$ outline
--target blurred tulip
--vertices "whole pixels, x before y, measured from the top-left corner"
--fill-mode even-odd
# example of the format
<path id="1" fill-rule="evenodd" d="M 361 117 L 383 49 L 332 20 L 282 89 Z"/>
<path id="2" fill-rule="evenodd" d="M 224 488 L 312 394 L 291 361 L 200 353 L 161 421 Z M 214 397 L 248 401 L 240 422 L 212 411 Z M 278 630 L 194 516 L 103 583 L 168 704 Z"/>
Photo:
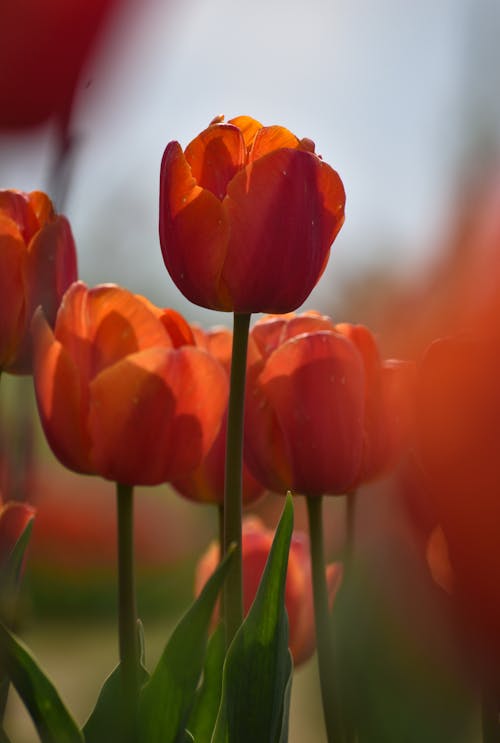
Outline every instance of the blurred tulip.
<path id="1" fill-rule="evenodd" d="M 218 504 L 224 504 L 224 494 L 225 465 L 227 422 L 227 408 L 226 408 L 218 435 L 209 451 L 200 466 L 186 477 L 176 480 L 172 484 L 180 494 L 194 501 Z M 232 342 L 232 333 L 228 328 L 220 327 L 205 331 L 198 327 L 192 327 L 197 346 L 205 349 L 220 363 L 227 375 L 228 383 L 230 373 Z M 255 501 L 264 494 L 264 488 L 249 472 L 247 467 L 243 463 L 243 486 L 242 495 L 244 505 Z"/>
<path id="2" fill-rule="evenodd" d="M 28 524 L 35 514 L 35 508 L 25 503 L 11 501 L 3 504 L 0 499 L 0 569 L 5 565 L 8 558 Z"/>
<path id="3" fill-rule="evenodd" d="M 500 558 L 498 525 L 500 521 L 500 461 L 498 455 L 500 436 L 500 339 L 466 335 L 440 339 L 431 344 L 424 355 L 419 372 L 417 405 L 418 421 L 418 456 L 425 476 L 428 501 L 433 504 L 435 520 L 443 533 L 439 543 L 435 534 L 428 551 L 434 574 L 443 574 L 438 564 L 445 565 L 446 561 L 438 557 L 445 552 L 435 548 L 444 543 L 447 548 L 448 573 L 453 574 L 453 593 L 474 643 L 479 642 L 489 656 L 500 659 Z"/>
<path id="4" fill-rule="evenodd" d="M 0 128 L 16 128 L 34 126 L 42 123 L 54 115 L 63 118 L 67 117 L 71 108 L 80 74 L 93 43 L 106 17 L 116 0 L 73 0 L 69 3 L 52 0 L 20 0 L 2 3 L 0 34 Z"/>
<path id="5" fill-rule="evenodd" d="M 351 491 L 363 483 L 369 482 L 390 472 L 394 467 L 409 444 L 414 432 L 415 414 L 416 363 L 410 361 L 403 361 L 394 359 L 382 360 L 373 334 L 365 326 L 344 323 L 335 325 L 335 330 L 350 339 L 357 347 L 362 357 L 365 371 L 365 413 L 363 454 L 361 468 L 356 480 L 351 486 Z"/>
<path id="6" fill-rule="evenodd" d="M 195 347 L 188 325 L 181 316 L 170 310 L 160 310 L 144 299 L 116 286 L 102 285 L 90 290 L 80 281 L 71 287 L 62 301 L 53 332 L 40 310 L 34 317 L 35 355 L 34 381 L 41 421 L 50 445 L 62 463 L 77 472 L 96 474 L 125 485 L 154 485 L 180 477 L 198 466 L 216 437 L 227 400 L 227 379 L 223 369 L 206 351 Z"/>
<path id="7" fill-rule="evenodd" d="M 314 153 L 314 144 L 308 139 L 300 140 L 282 126 L 265 127 L 250 117 L 240 116 L 225 123 L 219 116 L 183 150 L 177 141 L 168 143 L 162 160 L 160 180 L 160 239 L 165 264 L 175 284 L 190 301 L 208 308 L 242 313 L 261 312 L 288 312 L 302 304 L 315 286 L 327 263 L 331 246 L 344 221 L 345 194 L 341 180 L 335 171 Z"/>
<path id="8" fill-rule="evenodd" d="M 56 214 L 48 197 L 40 192 L 25 193 L 11 190 L 1 190 L 0 198 L 0 370 L 16 373 L 30 373 L 32 363 L 32 349 L 30 325 L 34 310 L 41 304 L 50 326 L 54 323 L 58 306 L 65 291 L 77 277 L 76 251 L 70 227 L 65 217 Z"/>
<path id="9" fill-rule="evenodd" d="M 316 646 L 311 571 L 308 536 L 304 533 L 295 531 L 292 536 L 288 564 L 288 569 L 285 590 L 285 602 L 289 623 L 289 646 L 296 666 L 308 660 L 314 652 Z M 244 613 L 246 615 L 255 597 L 262 574 L 273 542 L 274 532 L 266 527 L 259 518 L 249 517 L 243 521 L 242 532 L 243 597 Z M 213 542 L 198 563 L 195 579 L 195 594 L 199 594 L 207 580 L 216 568 L 219 560 L 219 545 Z M 327 566 L 326 575 L 331 608 L 342 578 L 342 567 L 340 563 L 334 563 Z"/>

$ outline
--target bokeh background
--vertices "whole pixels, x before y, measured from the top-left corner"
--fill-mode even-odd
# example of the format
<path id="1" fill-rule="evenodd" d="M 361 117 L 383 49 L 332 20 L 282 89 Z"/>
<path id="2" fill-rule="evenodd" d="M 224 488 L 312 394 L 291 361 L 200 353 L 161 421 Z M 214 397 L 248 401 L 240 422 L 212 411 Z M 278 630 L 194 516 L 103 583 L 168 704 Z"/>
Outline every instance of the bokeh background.
<path id="1" fill-rule="evenodd" d="M 391 0 L 256 0 L 250 4 L 219 0 L 127 0 L 117 3 L 82 72 L 72 118 L 72 168 L 64 210 L 71 222 L 79 254 L 80 277 L 91 284 L 112 280 L 207 325 L 230 322 L 231 317 L 192 306 L 180 296 L 163 267 L 157 234 L 159 165 L 165 144 L 175 138 L 184 146 L 217 115 L 250 114 L 265 124 L 278 123 L 315 140 L 317 151 L 340 172 L 347 192 L 346 222 L 334 246 L 329 267 L 306 304 L 338 319 L 365 322 L 377 333 L 385 354 L 415 356 L 436 331 L 448 328 L 464 284 L 474 282 L 474 292 L 491 291 L 491 263 L 500 248 L 500 12 L 497 0 L 423 0 L 419 3 Z M 33 413 L 30 380 L 8 380 L 2 401 L 7 420 L 23 416 L 7 446 L 12 497 L 31 497 L 41 508 L 24 595 L 23 635 L 50 672 L 74 713 L 83 721 L 103 679 L 117 661 L 113 624 L 114 596 L 113 487 L 64 473 L 45 446 Z M 356 535 L 360 568 L 355 610 L 358 629 L 350 634 L 364 658 L 356 664 L 356 688 L 383 732 L 382 741 L 473 741 L 476 735 L 474 703 L 465 705 L 468 683 L 455 647 L 446 605 L 430 580 L 415 531 L 407 521 L 394 483 L 388 481 L 361 492 Z M 181 501 L 164 489 L 141 492 L 138 501 L 139 598 L 152 660 L 159 653 L 169 628 L 190 600 L 194 562 L 215 532 L 216 515 Z M 0 188 L 47 189 L 57 139 L 50 121 L 32 130 L 0 131 Z M 315 660 L 297 674 L 293 699 L 291 743 L 322 740 Z M 7 713 L 15 743 L 33 741 L 35 735 L 14 697 Z M 343 503 L 330 503 L 329 549 L 333 557 L 342 540 Z M 272 503 L 259 509 L 272 523 L 280 506 Z"/>

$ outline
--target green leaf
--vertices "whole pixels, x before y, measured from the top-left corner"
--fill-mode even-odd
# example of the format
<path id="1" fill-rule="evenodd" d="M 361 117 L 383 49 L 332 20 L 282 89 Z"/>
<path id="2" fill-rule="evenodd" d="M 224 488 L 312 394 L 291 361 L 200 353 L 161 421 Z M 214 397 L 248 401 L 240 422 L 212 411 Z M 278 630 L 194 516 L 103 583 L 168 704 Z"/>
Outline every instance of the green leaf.
<path id="1" fill-rule="evenodd" d="M 26 706 L 32 718 L 42 743 L 83 743 L 83 736 L 61 700 L 54 686 L 45 675 L 24 645 L 7 630 L 4 625 L 0 624 L 0 655 L 8 677 Z"/>
<path id="2" fill-rule="evenodd" d="M 180 736 L 185 736 L 186 721 L 194 700 L 195 693 L 203 667 L 210 622 L 218 595 L 224 580 L 232 553 L 231 549 L 209 580 L 200 595 L 181 620 L 174 631 L 150 679 L 141 692 L 139 702 L 139 740 L 143 743 L 176 743 Z"/>
<path id="3" fill-rule="evenodd" d="M 3 587 L 6 585 L 11 589 L 15 587 L 19 582 L 25 552 L 28 545 L 32 530 L 34 521 L 34 516 L 32 516 L 27 523 L 22 533 L 17 540 L 7 559 L 6 563 L 2 570 L 1 577 Z"/>
<path id="4" fill-rule="evenodd" d="M 279 743 L 287 743 L 289 730 L 289 715 L 293 674 L 293 659 L 289 650 L 288 653 L 288 676 L 285 688 L 281 721 L 281 730 L 279 738 Z"/>
<path id="5" fill-rule="evenodd" d="M 225 654 L 225 640 L 223 624 L 219 625 L 209 640 L 203 672 L 203 680 L 196 694 L 195 702 L 187 725 L 188 729 L 196 741 L 210 741 L 212 734 L 221 700 L 223 666 Z"/>
<path id="6" fill-rule="evenodd" d="M 288 622 L 284 602 L 285 584 L 289 549 L 293 526 L 293 508 L 291 496 L 288 494 L 285 506 L 259 587 L 256 597 L 245 620 L 237 632 L 229 649 L 224 666 L 222 699 L 211 743 L 254 743 L 259 740 L 268 743 L 278 743 L 285 740 L 291 679 L 290 657 L 288 651 Z"/>
<path id="7" fill-rule="evenodd" d="M 112 741 L 116 743 L 126 739 L 128 731 L 124 729 L 125 718 L 121 713 L 123 704 L 122 685 L 120 665 L 118 665 L 108 677 L 104 683 L 95 706 L 90 716 L 84 726 L 83 731 L 86 743 L 108 743 Z M 140 670 L 140 683 L 144 684 L 149 678 L 148 672 L 141 665 Z"/>

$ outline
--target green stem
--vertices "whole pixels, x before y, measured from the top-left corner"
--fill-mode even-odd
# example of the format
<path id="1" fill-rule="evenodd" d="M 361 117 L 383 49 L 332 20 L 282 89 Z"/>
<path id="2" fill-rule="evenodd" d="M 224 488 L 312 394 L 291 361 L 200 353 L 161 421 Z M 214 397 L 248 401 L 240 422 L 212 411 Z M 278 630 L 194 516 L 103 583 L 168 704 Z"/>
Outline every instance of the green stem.
<path id="1" fill-rule="evenodd" d="M 137 631 L 137 619 L 134 572 L 133 499 L 133 486 L 116 484 L 118 520 L 118 611 L 119 633 L 119 652 L 124 698 L 123 713 L 127 715 L 129 724 L 125 725 L 124 729 L 130 732 L 129 741 L 135 741 L 139 679 L 139 647 Z"/>
<path id="2" fill-rule="evenodd" d="M 324 716 L 328 743 L 342 743 L 343 735 L 340 713 L 339 695 L 337 686 L 336 671 L 337 666 L 335 648 L 331 630 L 330 617 L 325 569 L 323 535 L 322 512 L 322 497 L 306 497 L 309 525 L 311 562 L 317 649 L 321 691 Z"/>
<path id="3" fill-rule="evenodd" d="M 243 619 L 242 558 L 241 548 L 242 520 L 242 479 L 244 406 L 247 350 L 250 319 L 250 313 L 234 313 L 230 391 L 228 413 L 225 473 L 224 514 L 224 553 L 226 553 L 230 545 L 235 542 L 238 546 L 226 578 L 223 597 L 226 640 L 226 648 L 230 644 Z"/>

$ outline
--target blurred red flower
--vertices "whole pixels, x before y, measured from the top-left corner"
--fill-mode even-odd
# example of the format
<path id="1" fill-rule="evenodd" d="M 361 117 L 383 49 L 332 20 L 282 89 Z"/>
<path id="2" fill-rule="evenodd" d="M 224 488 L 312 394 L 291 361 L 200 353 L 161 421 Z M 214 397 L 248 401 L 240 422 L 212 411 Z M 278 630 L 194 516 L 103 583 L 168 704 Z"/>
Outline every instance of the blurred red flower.
<path id="1" fill-rule="evenodd" d="M 154 485 L 180 477 L 198 466 L 215 439 L 227 401 L 228 384 L 226 375 L 220 364 L 205 351 L 196 347 L 189 327 L 183 318 L 172 310 L 160 310 L 143 298 L 114 285 L 102 285 L 90 290 L 79 281 L 69 289 L 61 303 L 53 332 L 40 310 L 34 317 L 35 355 L 34 383 L 42 425 L 53 451 L 64 465 L 78 472 L 97 474 L 119 483 L 131 485 Z"/>
<path id="2" fill-rule="evenodd" d="M 292 536 L 289 555 L 285 593 L 285 601 L 289 624 L 289 646 L 296 666 L 308 660 L 312 655 L 316 646 L 309 542 L 306 533 L 295 531 Z M 244 615 L 246 615 L 255 597 L 262 574 L 269 554 L 274 536 L 274 532 L 266 527 L 261 520 L 255 517 L 248 517 L 243 521 L 242 532 L 242 554 Z M 197 596 L 218 564 L 220 551 L 218 544 L 213 542 L 198 563 L 195 579 L 195 592 Z M 326 577 L 331 608 L 342 578 L 342 567 L 340 563 L 332 563 L 326 567 Z"/>
<path id="3" fill-rule="evenodd" d="M 65 119 L 69 114 L 82 69 L 95 39 L 107 15 L 117 0 L 74 0 L 67 2 L 60 0 L 17 0 L 2 3 L 0 31 L 0 128 L 17 128 L 37 125 L 56 115 Z"/>
<path id="4" fill-rule="evenodd" d="M 419 370 L 417 407 L 418 423 L 418 457 L 423 470 L 427 500 L 440 531 L 433 531 L 427 554 L 434 576 L 438 576 L 438 582 L 452 592 L 474 641 L 483 645 L 488 654 L 500 659 L 500 558 L 498 526 L 500 522 L 500 460 L 498 456 L 500 441 L 500 338 L 481 336 L 479 328 L 476 335 L 464 334 L 435 340 L 427 349 Z"/>
<path id="5" fill-rule="evenodd" d="M 182 495 L 194 501 L 218 504 L 224 504 L 224 493 L 227 416 L 227 406 L 218 434 L 211 448 L 198 468 L 183 478 L 177 479 L 172 483 L 176 490 Z M 232 347 L 232 334 L 230 330 L 222 326 L 206 331 L 199 327 L 192 327 L 197 346 L 205 349 L 219 362 L 225 371 L 229 382 Z M 243 463 L 243 486 L 242 495 L 244 505 L 255 501 L 264 494 L 265 489 L 250 473 Z"/>
<path id="6" fill-rule="evenodd" d="M 66 218 L 55 213 L 51 202 L 45 194 L 40 192 L 25 193 L 12 190 L 0 190 L 0 370 L 16 373 L 30 373 L 32 361 L 30 324 L 34 310 L 41 304 L 49 324 L 53 325 L 58 307 L 64 292 L 77 277 L 76 251 L 69 223 Z"/>
<path id="7" fill-rule="evenodd" d="M 341 180 L 335 171 L 314 153 L 314 144 L 308 139 L 300 140 L 282 126 L 265 127 L 250 117 L 240 116 L 224 124 L 221 116 L 190 143 L 184 152 L 177 141 L 168 144 L 162 159 L 160 181 L 160 239 L 165 264 L 175 284 L 191 302 L 211 309 L 241 312 L 288 312 L 302 304 L 315 286 L 325 267 L 331 246 L 344 221 L 345 194 Z"/>
<path id="8" fill-rule="evenodd" d="M 387 471 L 401 453 L 408 425 L 406 396 L 411 386 L 411 365 L 381 363 L 373 336 L 367 329 L 359 326 L 335 325 L 328 317 L 313 313 L 280 317 L 266 317 L 256 323 L 250 334 L 250 359 L 246 408 L 245 454 L 249 466 L 257 478 L 271 490 L 283 493 L 289 490 L 306 495 L 341 494 L 351 491 L 361 483 Z"/>

